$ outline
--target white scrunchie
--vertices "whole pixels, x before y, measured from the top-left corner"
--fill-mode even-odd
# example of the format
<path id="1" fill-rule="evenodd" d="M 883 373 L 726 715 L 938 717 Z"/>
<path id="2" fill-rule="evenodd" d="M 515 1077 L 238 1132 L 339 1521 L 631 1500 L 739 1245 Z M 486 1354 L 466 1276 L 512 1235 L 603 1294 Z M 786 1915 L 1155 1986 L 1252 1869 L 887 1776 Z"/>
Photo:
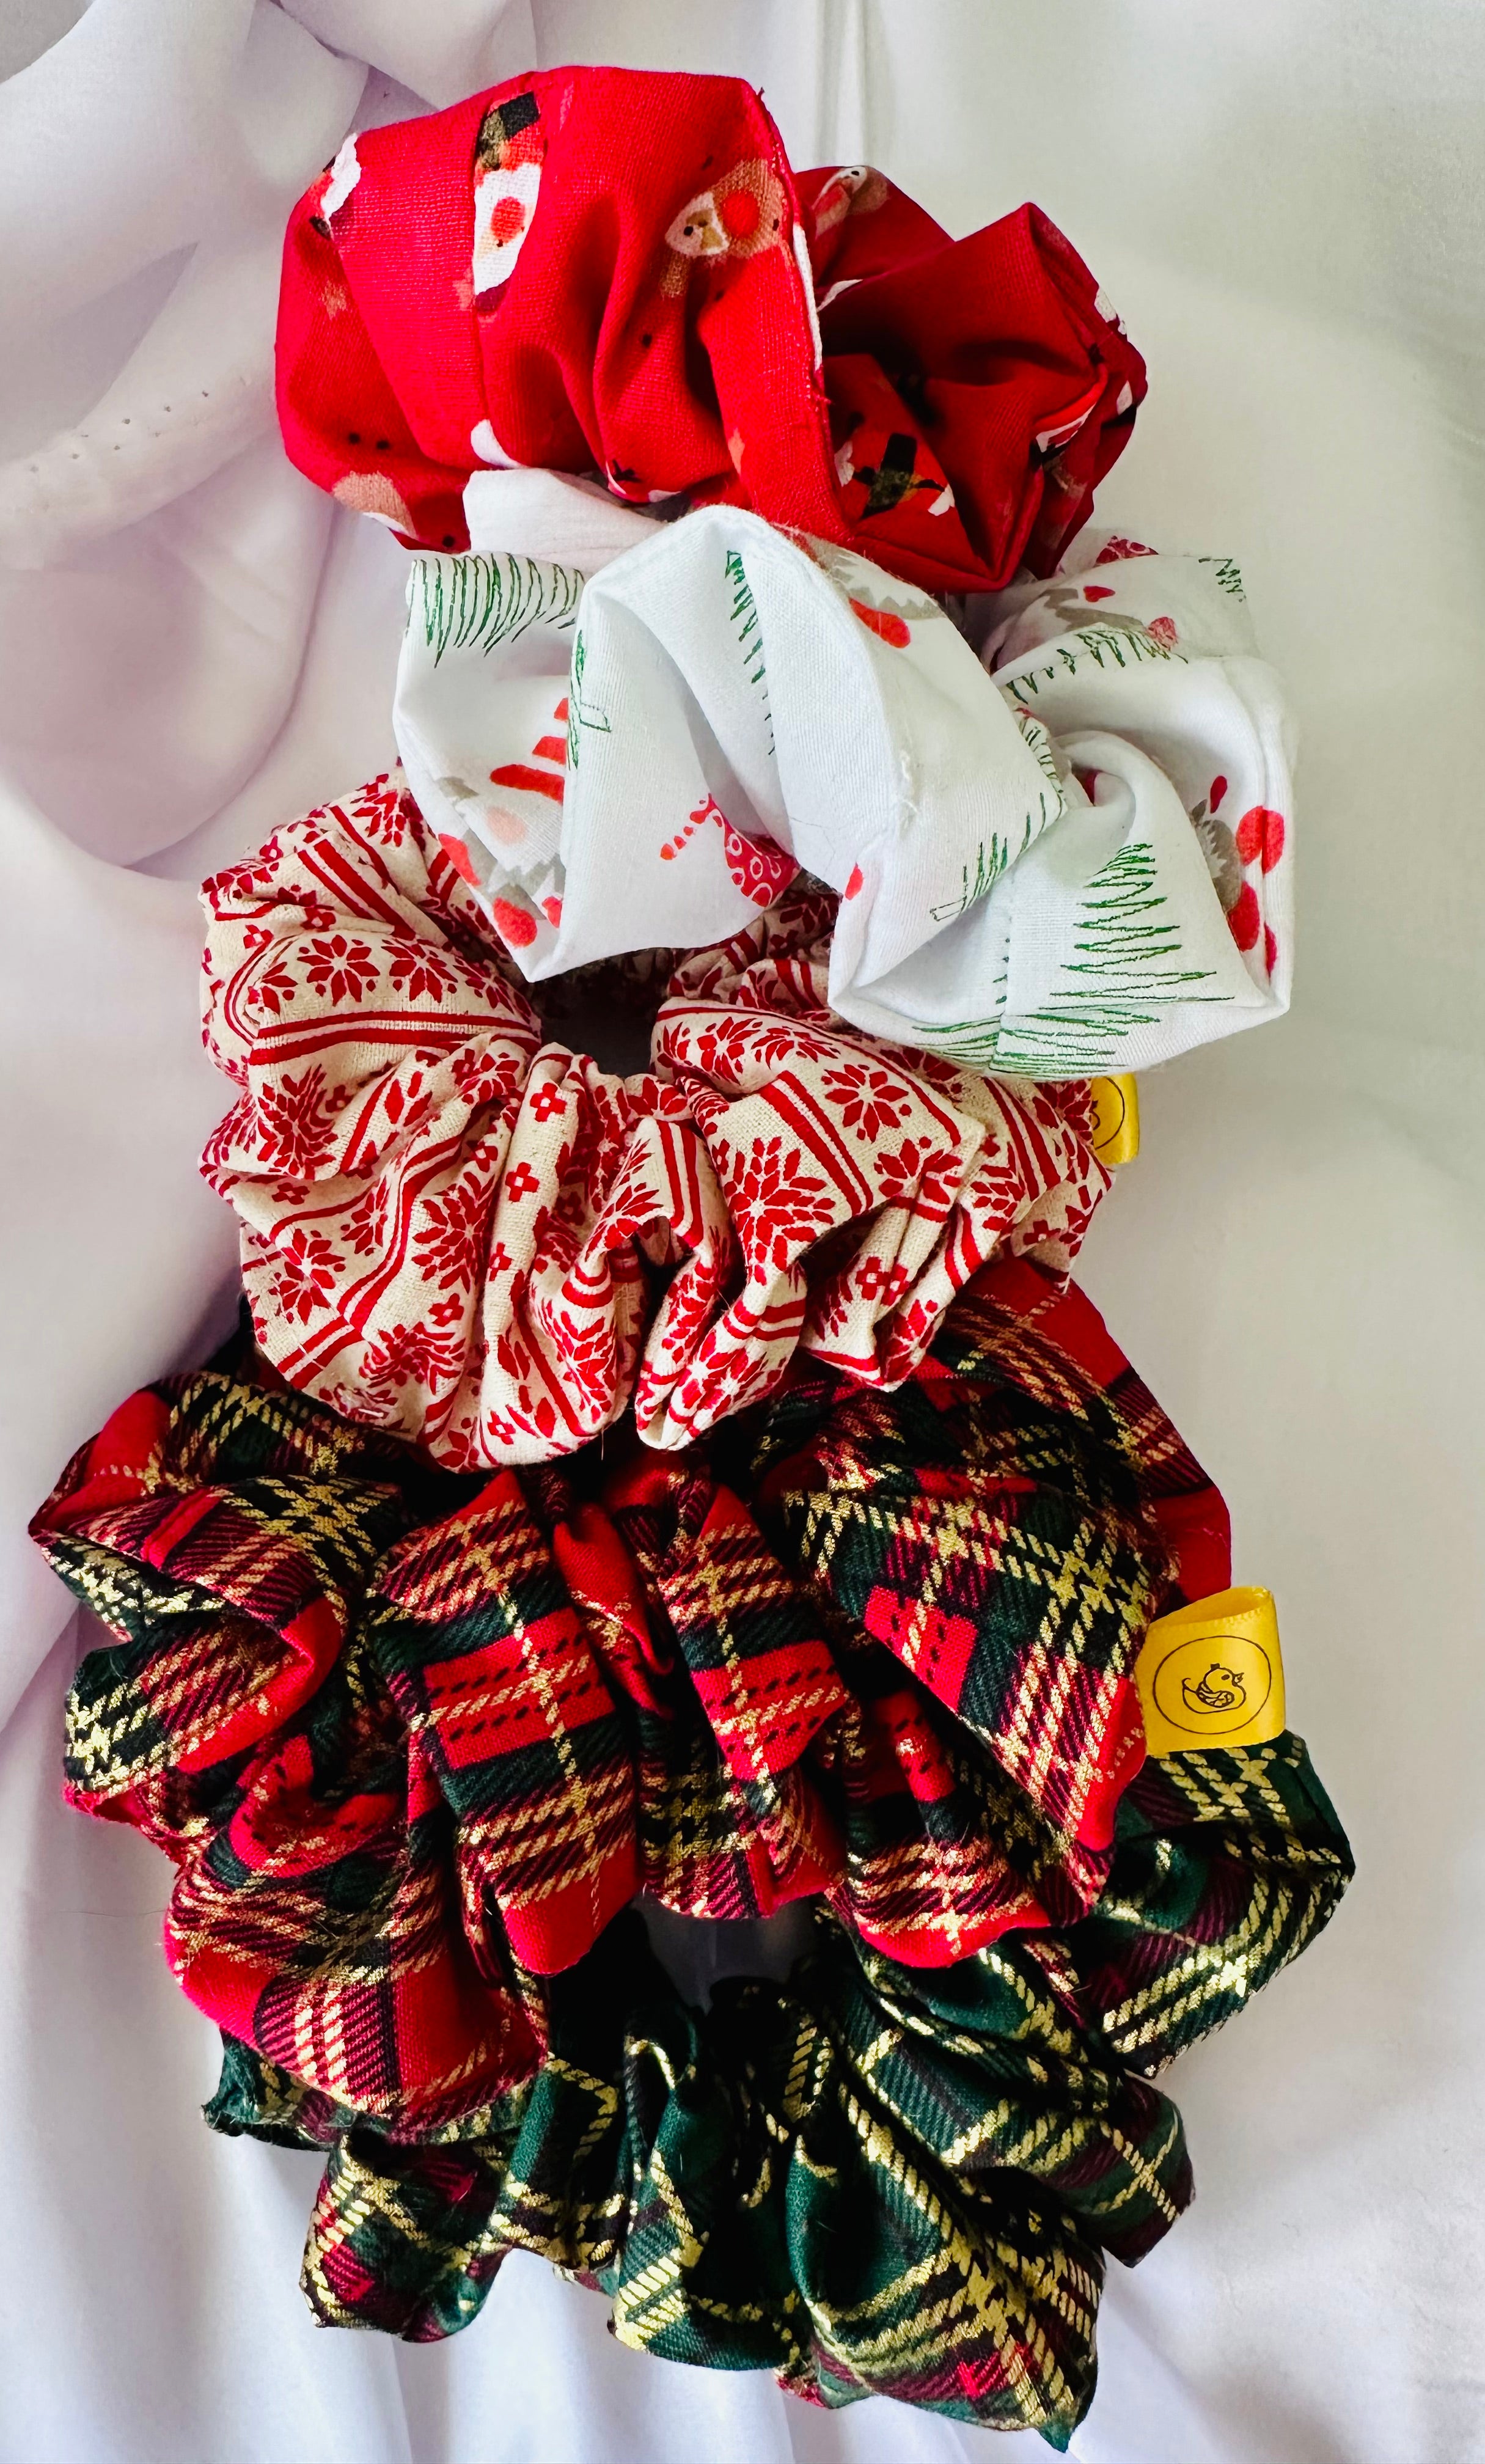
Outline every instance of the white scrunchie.
<path id="1" fill-rule="evenodd" d="M 1285 714 L 1275 679 L 1254 655 L 1236 569 L 1213 560 L 1162 557 L 1116 540 L 1082 570 L 971 604 L 963 631 L 933 598 L 842 549 L 788 537 L 745 511 L 714 506 L 665 524 L 619 505 L 591 484 L 530 471 L 490 471 L 470 483 L 471 552 L 416 558 L 394 712 L 399 752 L 418 803 L 532 981 L 631 949 L 705 944 L 737 931 L 802 868 L 841 893 L 829 976 L 831 1007 L 859 1028 L 990 1070 L 1053 1080 L 1139 1069 L 1282 1012 L 1292 965 L 1290 781 Z"/>

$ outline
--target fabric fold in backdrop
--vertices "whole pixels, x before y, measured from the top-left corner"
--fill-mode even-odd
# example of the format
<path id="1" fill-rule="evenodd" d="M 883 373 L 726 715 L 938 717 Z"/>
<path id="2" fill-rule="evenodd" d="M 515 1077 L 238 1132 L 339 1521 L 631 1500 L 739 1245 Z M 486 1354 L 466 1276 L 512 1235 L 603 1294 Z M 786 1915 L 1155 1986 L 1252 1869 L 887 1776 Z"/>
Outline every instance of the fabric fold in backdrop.
<path id="1" fill-rule="evenodd" d="M 877 172 L 859 165 L 792 174 L 777 131 L 754 90 L 737 78 L 568 67 L 512 80 L 436 115 L 353 135 L 290 218 L 277 335 L 278 409 L 289 455 L 319 485 L 429 548 L 460 548 L 466 538 L 460 496 L 472 472 L 509 465 L 594 473 L 630 502 L 725 500 L 872 559 L 935 591 L 998 588 L 1024 567 L 1048 572 L 1089 512 L 1093 490 L 1125 443 L 1145 385 L 1143 363 L 1069 242 L 1031 205 L 958 243 Z"/>
<path id="2" fill-rule="evenodd" d="M 495 925 L 395 779 L 310 815 L 206 886 L 208 1045 L 241 1092 L 204 1157 L 207 1177 L 241 1218 L 244 1279 L 261 1348 L 285 1377 L 354 1418 L 415 1438 L 454 1468 L 566 1454 L 632 1409 L 645 1443 L 673 1451 L 778 1383 L 800 1346 L 869 1383 L 895 1384 L 920 1359 L 945 1307 L 978 1268 L 1003 1252 L 1068 1264 L 1111 1177 L 1095 1155 L 1088 1089 L 992 1081 L 928 1054 L 907 1054 L 848 1032 L 828 1007 L 827 965 L 833 901 L 798 884 L 727 944 L 694 954 L 651 984 L 652 1069 L 625 1078 L 545 1038 Z"/>
<path id="3" fill-rule="evenodd" d="M 472 552 L 415 560 L 394 711 L 399 754 L 418 806 L 531 981 L 657 940 L 689 948 L 737 931 L 802 869 L 841 895 L 827 978 L 833 1011 L 864 1031 L 1010 1074 L 1048 1080 L 1139 1070 L 1285 1010 L 1292 973 L 1289 723 L 1275 677 L 1256 656 L 1237 569 L 1224 561 L 1149 555 L 1126 540 L 1094 539 L 1088 567 L 971 606 L 994 677 L 935 601 L 845 550 L 785 536 L 748 513 L 717 507 L 658 526 L 553 474 L 486 473 L 468 489 Z M 562 538 L 566 562 L 502 543 L 505 504 L 516 538 Z"/>

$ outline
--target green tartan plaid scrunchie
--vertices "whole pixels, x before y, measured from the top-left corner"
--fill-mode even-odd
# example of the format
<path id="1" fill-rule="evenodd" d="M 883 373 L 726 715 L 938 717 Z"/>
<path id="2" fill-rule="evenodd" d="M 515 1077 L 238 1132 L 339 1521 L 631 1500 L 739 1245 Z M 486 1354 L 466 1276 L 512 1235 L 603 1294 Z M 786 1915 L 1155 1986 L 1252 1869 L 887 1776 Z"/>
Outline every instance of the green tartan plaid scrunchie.
<path id="1" fill-rule="evenodd" d="M 1098 1912 L 1066 1932 L 1010 1934 L 946 1970 L 909 1969 L 866 1947 L 819 1911 L 814 1947 L 782 1987 L 754 1978 L 723 1982 L 705 2014 L 684 2004 L 632 1914 L 616 1919 L 580 1964 L 558 1978 L 520 1980 L 541 2009 L 547 2054 L 535 2077 L 481 2110 L 413 2140 L 351 2112 L 229 2037 L 211 2125 L 329 2154 L 308 2237 L 301 2283 L 318 2320 L 433 2341 L 469 2323 L 510 2251 L 531 2251 L 608 2294 L 619 2342 L 696 2365 L 772 2368 L 788 2389 L 831 2407 L 877 2392 L 984 2426 L 1032 2429 L 1062 2449 L 1092 2401 L 1104 2252 L 1132 2264 L 1167 2231 L 1191 2196 L 1191 2174 L 1178 2110 L 1142 2076 L 1224 2021 L 1326 1922 L 1351 1871 L 1344 1837 L 1296 1737 L 1146 1769 L 1125 1797 L 1110 1881 Z"/>

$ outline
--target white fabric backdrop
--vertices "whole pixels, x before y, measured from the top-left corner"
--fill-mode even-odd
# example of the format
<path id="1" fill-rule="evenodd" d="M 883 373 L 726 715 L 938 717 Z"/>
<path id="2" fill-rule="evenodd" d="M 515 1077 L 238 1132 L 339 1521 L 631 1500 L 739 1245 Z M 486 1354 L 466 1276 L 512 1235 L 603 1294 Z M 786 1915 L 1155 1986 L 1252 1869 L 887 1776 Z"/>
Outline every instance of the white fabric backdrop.
<path id="1" fill-rule="evenodd" d="M 402 574 L 395 546 L 304 488 L 276 451 L 267 387 L 277 224 L 346 127 L 563 57 L 739 71 L 763 83 L 798 163 L 870 155 L 958 231 L 1034 194 L 1089 257 L 1151 362 L 1152 395 L 1099 514 L 1171 545 L 1234 554 L 1302 719 L 1299 990 L 1292 1019 L 1144 1081 L 1145 1151 L 1098 1220 L 1083 1279 L 1232 1503 L 1239 1575 L 1278 1592 L 1293 1712 L 1351 1830 L 1363 1870 L 1330 1934 L 1237 2025 L 1173 2073 L 1198 2168 L 1199 2205 L 1136 2274 L 1111 2271 L 1097 2402 L 1073 2451 L 1082 2464 L 1464 2464 L 1485 2453 L 1481 2094 L 1482 1309 L 1482 740 L 1485 16 L 1473 0 L 10 0 L 0 42 L 0 740 L 5 1366 L 0 1459 L 0 1823 L 1 2464 L 919 2464 L 1024 2453 L 878 2403 L 829 2421 L 751 2378 L 710 2378 L 617 2350 L 597 2299 L 517 2260 L 468 2334 L 424 2351 L 312 2331 L 294 2282 L 314 2166 L 205 2132 L 214 2041 L 167 1983 L 156 1949 L 164 1868 L 141 1843 L 64 1813 L 55 1784 L 59 1705 L 79 1642 L 22 1526 L 67 1453 L 135 1382 L 196 1356 L 230 1309 L 234 1242 L 192 1162 L 221 1097 L 196 1045 L 194 877 L 388 759 Z"/>

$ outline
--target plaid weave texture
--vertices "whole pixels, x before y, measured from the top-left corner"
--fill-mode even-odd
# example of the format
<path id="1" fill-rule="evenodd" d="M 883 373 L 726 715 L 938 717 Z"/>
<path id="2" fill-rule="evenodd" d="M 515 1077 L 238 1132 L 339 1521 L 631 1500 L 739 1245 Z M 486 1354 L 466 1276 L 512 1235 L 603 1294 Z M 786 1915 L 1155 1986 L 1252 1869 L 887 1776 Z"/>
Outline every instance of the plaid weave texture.
<path id="1" fill-rule="evenodd" d="M 68 1786 L 77 1802 L 133 1820 L 177 1859 L 166 1946 L 184 1989 L 221 2025 L 333 2096 L 387 2117 L 457 2115 L 523 2076 L 538 2051 L 509 1971 L 569 1966 L 640 1889 L 686 1916 L 754 1917 L 819 1892 L 871 1943 L 911 1965 L 942 1966 L 1016 1927 L 1075 1921 L 1107 1877 L 1117 1806 L 1144 1751 L 1130 1667 L 1149 1617 L 1226 1542 L 1223 1507 L 1080 1297 L 1031 1267 L 1002 1266 L 955 1309 L 952 1334 L 908 1384 L 884 1395 L 815 1363 L 778 1400 L 733 1425 L 706 1458 L 587 1453 L 560 1467 L 460 1481 L 298 1396 L 209 1372 L 137 1396 L 73 1463 L 35 1527 L 55 1565 L 121 1637 L 80 1668 L 72 1698 Z"/>
<path id="2" fill-rule="evenodd" d="M 329 2150 L 307 2243 L 302 2285 L 318 2319 L 429 2340 L 468 2323 L 508 2251 L 532 2250 L 608 2294 L 619 2341 L 670 2359 L 715 2367 L 772 2367 L 789 2389 L 832 2407 L 876 2391 L 988 2426 L 1038 2429 L 1060 2448 L 1086 2408 L 1095 2383 L 1094 2331 L 1106 2249 L 1132 2260 L 1167 2230 L 1190 2195 L 1189 2167 L 1176 2109 L 1098 2045 L 1054 1937 L 1021 1937 L 931 1978 L 857 1948 L 831 1919 L 785 1989 L 749 1980 L 721 1986 L 707 2014 L 684 2006 L 631 1916 L 620 1919 L 575 1969 L 543 1986 L 550 2050 L 533 2081 L 420 2146 L 399 2145 L 229 2042 L 213 2126 Z"/>
<path id="3" fill-rule="evenodd" d="M 1149 1617 L 1228 1580 L 1226 1509 L 1083 1296 L 1031 1265 L 1005 1263 L 969 1287 L 916 1375 L 888 1394 L 805 1360 L 780 1394 L 680 1459 L 612 1441 L 557 1465 L 463 1479 L 231 1363 L 144 1391 L 75 1459 L 33 1528 L 55 1565 L 118 1638 L 81 1664 L 69 1707 L 68 1791 L 78 1803 L 143 1829 L 178 1863 L 166 1940 L 180 1980 L 228 2040 L 214 2124 L 328 2151 L 304 2272 L 316 2316 L 426 2340 L 466 2323 L 509 2248 L 536 2250 L 609 2293 L 621 2340 L 714 2367 L 772 2366 L 786 2385 L 829 2405 L 873 2390 L 1064 2443 L 1090 2399 L 1102 2252 L 1137 2258 L 1190 2195 L 1179 2119 L 1147 2076 L 1242 2005 L 1325 1923 L 1351 1871 L 1347 1845 L 1299 1741 L 1145 1762 L 1130 1669 Z M 721 1987 L 709 2015 L 687 2010 L 621 1909 L 641 1889 L 683 1913 L 748 1917 L 820 1892 L 817 1947 L 783 1990 L 756 1981 Z"/>
<path id="4" fill-rule="evenodd" d="M 782 1988 L 751 1980 L 721 1985 L 707 2014 L 685 2008 L 629 1915 L 560 1979 L 524 1981 L 541 2001 L 548 2054 L 533 2080 L 414 2145 L 395 2139 L 229 2038 L 212 2126 L 325 2150 L 329 2159 L 310 2225 L 301 2282 L 317 2319 L 431 2341 L 469 2323 L 509 2250 L 536 2252 L 608 2294 L 619 2341 L 706 2367 L 771 2366 L 787 2388 L 832 2407 L 875 2391 L 989 2427 L 1032 2429 L 1062 2449 L 1092 2400 L 1104 2252 L 1132 2264 L 1167 2231 L 1191 2195 L 1180 2115 L 1142 2077 L 1220 2025 L 1309 1941 L 1332 1913 L 1352 1869 L 1348 1846 L 1299 1740 L 1288 1734 L 1271 1744 L 1146 1765 L 1120 1805 L 1113 1870 L 1096 1912 L 1065 1931 L 1012 1935 L 929 1975 L 866 1948 L 822 1913 L 815 1948 Z"/>

